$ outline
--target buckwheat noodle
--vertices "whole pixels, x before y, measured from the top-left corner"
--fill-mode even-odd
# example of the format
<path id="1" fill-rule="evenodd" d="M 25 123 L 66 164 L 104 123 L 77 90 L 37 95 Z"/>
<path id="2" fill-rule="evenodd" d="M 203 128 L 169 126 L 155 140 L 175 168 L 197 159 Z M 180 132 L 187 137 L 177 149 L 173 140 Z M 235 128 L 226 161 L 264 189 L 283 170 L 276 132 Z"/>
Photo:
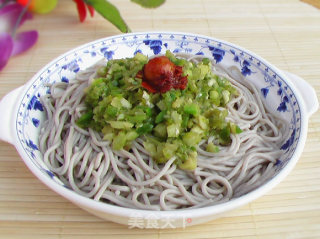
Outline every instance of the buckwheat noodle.
<path id="1" fill-rule="evenodd" d="M 162 165 L 155 163 L 143 146 L 143 139 L 139 138 L 134 141 L 130 151 L 123 150 L 113 151 L 109 142 L 101 140 L 103 136 L 91 129 L 85 130 L 78 127 L 75 122 L 86 108 L 83 102 L 84 98 L 84 90 L 95 78 L 97 69 L 106 63 L 100 62 L 95 65 L 77 74 L 76 79 L 68 83 L 62 82 L 50 84 L 50 94 L 45 95 L 40 99 L 47 113 L 47 119 L 42 126 L 39 140 L 44 162 L 50 170 L 56 174 L 62 182 L 79 194 L 92 199 L 124 207 L 151 210 L 170 210 L 202 207 L 222 203 L 250 192 L 262 184 L 274 174 L 277 160 L 281 157 L 282 153 L 279 147 L 288 135 L 288 126 L 284 121 L 269 113 L 261 100 L 259 91 L 248 81 L 244 79 L 236 68 L 222 69 L 214 67 L 215 74 L 226 77 L 239 92 L 239 96 L 231 100 L 227 105 L 229 113 L 227 120 L 236 123 L 244 131 L 240 134 L 231 135 L 232 143 L 228 146 L 220 146 L 219 153 L 212 153 L 205 151 L 206 145 L 214 140 L 212 136 L 198 145 L 198 165 L 194 171 L 185 171 L 178 169 L 174 163 L 175 157 Z M 197 63 L 202 58 L 188 55 L 179 55 Z"/>

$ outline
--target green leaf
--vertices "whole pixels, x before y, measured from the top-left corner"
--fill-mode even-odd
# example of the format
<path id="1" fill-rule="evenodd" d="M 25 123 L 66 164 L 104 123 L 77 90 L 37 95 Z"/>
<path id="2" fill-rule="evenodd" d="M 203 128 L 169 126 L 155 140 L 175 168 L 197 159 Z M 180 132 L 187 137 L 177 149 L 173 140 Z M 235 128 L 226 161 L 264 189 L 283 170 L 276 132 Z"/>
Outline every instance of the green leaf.
<path id="1" fill-rule="evenodd" d="M 131 0 L 131 1 L 140 5 L 143 7 L 148 8 L 155 8 L 160 6 L 161 5 L 166 1 L 164 0 Z"/>
<path id="2" fill-rule="evenodd" d="M 116 7 L 112 4 L 106 0 L 85 0 L 86 4 L 90 5 L 101 15 L 115 26 L 122 32 L 126 33 L 131 31 L 121 16 L 120 13 Z"/>

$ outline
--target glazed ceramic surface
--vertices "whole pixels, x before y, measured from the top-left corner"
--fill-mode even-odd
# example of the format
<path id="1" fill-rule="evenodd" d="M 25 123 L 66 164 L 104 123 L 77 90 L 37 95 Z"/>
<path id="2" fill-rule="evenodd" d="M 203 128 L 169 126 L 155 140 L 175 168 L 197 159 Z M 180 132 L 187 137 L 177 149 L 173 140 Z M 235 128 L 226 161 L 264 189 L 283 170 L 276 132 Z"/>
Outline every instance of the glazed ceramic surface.
<path id="1" fill-rule="evenodd" d="M 8 94 L 0 103 L 0 109 L 3 115 L 0 130 L 0 138 L 15 145 L 22 158 L 30 169 L 38 178 L 52 189 L 84 209 L 102 218 L 127 225 L 132 218 L 140 218 L 145 221 L 151 216 L 165 225 L 165 219 L 170 219 L 173 226 L 180 227 L 201 223 L 215 218 L 224 212 L 250 202 L 265 193 L 281 181 L 291 170 L 296 163 L 302 151 L 306 139 L 308 117 L 318 109 L 318 102 L 314 91 L 311 86 L 300 78 L 289 73 L 284 73 L 260 57 L 240 47 L 224 41 L 204 36 L 185 33 L 163 32 L 152 32 L 148 33 L 134 33 L 101 39 L 81 46 L 64 54 L 51 62 L 41 70 L 25 85 Z M 39 149 L 39 142 L 38 138 L 41 125 L 45 117 L 44 109 L 39 100 L 40 96 L 50 93 L 47 84 L 61 81 L 66 82 L 72 81 L 76 74 L 104 58 L 108 60 L 135 56 L 138 52 L 150 56 L 164 54 L 167 50 L 176 53 L 184 53 L 209 57 L 217 66 L 228 70 L 230 74 L 237 78 L 241 77 L 253 83 L 257 88 L 261 98 L 269 110 L 287 121 L 291 130 L 289 136 L 279 148 L 284 152 L 283 156 L 276 164 L 277 169 L 273 178 L 259 188 L 241 197 L 219 205 L 204 208 L 187 210 L 180 210 L 168 212 L 155 212 L 123 208 L 91 200 L 78 195 L 61 182 L 55 174 L 48 169 L 42 160 L 42 155 Z"/>

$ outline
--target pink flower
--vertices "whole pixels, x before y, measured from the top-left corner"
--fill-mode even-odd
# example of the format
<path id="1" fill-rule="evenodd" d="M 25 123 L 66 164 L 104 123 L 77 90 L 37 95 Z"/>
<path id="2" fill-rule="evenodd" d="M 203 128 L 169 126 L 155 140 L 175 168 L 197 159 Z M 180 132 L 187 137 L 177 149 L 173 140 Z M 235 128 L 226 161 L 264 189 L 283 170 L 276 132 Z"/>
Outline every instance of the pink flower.
<path id="1" fill-rule="evenodd" d="M 17 33 L 17 28 L 23 24 L 27 20 L 32 18 L 31 13 L 27 12 L 27 8 L 25 8 L 19 4 L 10 1 L 0 0 L 0 71 L 6 65 L 10 57 L 21 53 L 25 51 L 35 44 L 38 38 L 38 33 L 34 30 Z"/>

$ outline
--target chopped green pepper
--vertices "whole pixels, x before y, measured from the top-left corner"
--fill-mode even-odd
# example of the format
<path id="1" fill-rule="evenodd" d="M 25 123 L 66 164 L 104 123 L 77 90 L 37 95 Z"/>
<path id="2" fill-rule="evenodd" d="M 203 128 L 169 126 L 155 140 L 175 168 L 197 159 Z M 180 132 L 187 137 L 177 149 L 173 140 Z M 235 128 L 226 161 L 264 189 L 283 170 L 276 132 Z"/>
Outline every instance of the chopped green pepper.
<path id="1" fill-rule="evenodd" d="M 98 78 L 94 80 L 85 91 L 85 102 L 87 109 L 75 123 L 80 127 L 85 128 L 89 127 L 103 134 L 103 140 L 110 140 L 114 150 L 129 149 L 132 141 L 139 137 L 143 139 L 145 148 L 157 163 L 164 163 L 174 156 L 176 157 L 175 162 L 180 169 L 189 170 L 195 169 L 197 165 L 197 147 L 201 140 L 205 140 L 212 135 L 216 144 L 225 145 L 231 143 L 231 134 L 238 134 L 243 131 L 235 124 L 226 120 L 228 112 L 225 106 L 234 97 L 238 95 L 237 91 L 226 78 L 215 75 L 211 70 L 211 61 L 206 57 L 197 64 L 178 57 L 167 50 L 166 55 L 174 64 L 182 67 L 183 76 L 187 76 L 188 84 L 184 90 L 170 90 L 164 93 L 151 93 L 142 86 L 141 72 L 148 61 L 148 57 L 139 53 L 132 58 L 109 60 L 106 65 L 98 69 Z M 219 151 L 219 146 L 210 141 L 205 148 L 209 152 L 215 153 Z"/>

